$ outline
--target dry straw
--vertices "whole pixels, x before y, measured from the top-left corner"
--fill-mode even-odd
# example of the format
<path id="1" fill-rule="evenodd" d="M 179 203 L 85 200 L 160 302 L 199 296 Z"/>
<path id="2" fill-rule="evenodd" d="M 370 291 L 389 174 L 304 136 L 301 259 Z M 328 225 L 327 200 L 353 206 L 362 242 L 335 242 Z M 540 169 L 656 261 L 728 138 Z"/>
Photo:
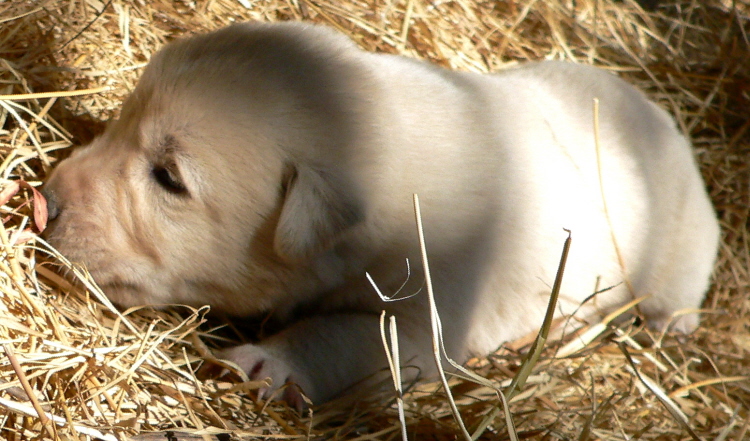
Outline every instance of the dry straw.
<path id="1" fill-rule="evenodd" d="M 549 341 L 521 390 L 508 403 L 518 439 L 664 439 L 740 440 L 750 437 L 750 321 L 748 224 L 750 169 L 750 6 L 746 0 L 664 0 L 651 12 L 632 1 L 562 0 L 537 1 L 417 0 L 224 0 L 200 1 L 52 0 L 0 2 L 0 191 L 19 178 L 36 187 L 74 144 L 84 143 L 101 130 L 102 121 L 114 116 L 151 54 L 171 38 L 207 31 L 235 21 L 307 20 L 334 26 L 367 50 L 406 54 L 454 69 L 487 72 L 524 60 L 548 58 L 567 59 L 604 67 L 635 83 L 676 116 L 681 128 L 694 139 L 695 151 L 723 226 L 723 241 L 701 328 L 687 338 L 651 333 L 630 322 L 620 325 L 594 324 L 594 331 L 572 334 L 578 323 L 558 322 L 558 337 Z M 205 310 L 118 310 L 110 305 L 84 270 L 68 263 L 34 235 L 32 192 L 23 187 L 3 205 L 0 233 L 0 433 L 0 438 L 86 440 L 165 439 L 164 430 L 178 439 L 299 438 L 401 439 L 396 397 L 389 389 L 365 403 L 334 402 L 301 415 L 281 404 L 254 402 L 258 382 L 227 383 L 196 378 L 196 363 L 221 339 L 204 324 Z M 472 372 L 488 380 L 484 385 L 454 376 L 448 379 L 456 406 L 469 433 L 480 439 L 508 439 L 508 427 L 495 389 L 509 386 L 534 336 L 505 345 L 488 358 L 471 361 Z M 403 396 L 403 418 L 409 439 L 455 439 L 460 433 L 440 384 L 410 386 Z M 75 289 L 53 270 L 62 265 L 83 283 Z"/>

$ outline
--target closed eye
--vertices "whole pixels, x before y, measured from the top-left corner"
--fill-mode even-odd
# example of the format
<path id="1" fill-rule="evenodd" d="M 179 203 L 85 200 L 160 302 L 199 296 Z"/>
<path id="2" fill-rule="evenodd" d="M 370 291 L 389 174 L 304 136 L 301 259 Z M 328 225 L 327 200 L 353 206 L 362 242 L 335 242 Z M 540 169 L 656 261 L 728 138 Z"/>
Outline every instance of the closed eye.
<path id="1" fill-rule="evenodd" d="M 175 165 L 171 167 L 167 166 L 155 165 L 152 169 L 151 173 L 156 182 L 165 190 L 173 194 L 180 195 L 185 195 L 188 191 Z"/>

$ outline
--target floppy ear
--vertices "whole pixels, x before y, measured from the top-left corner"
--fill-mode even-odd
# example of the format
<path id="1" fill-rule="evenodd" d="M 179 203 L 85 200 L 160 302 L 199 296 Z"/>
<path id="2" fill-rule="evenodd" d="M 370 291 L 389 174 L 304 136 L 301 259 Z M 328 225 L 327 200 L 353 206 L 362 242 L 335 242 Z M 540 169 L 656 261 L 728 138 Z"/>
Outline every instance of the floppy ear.
<path id="1" fill-rule="evenodd" d="M 294 168 L 287 182 L 286 194 L 281 211 L 274 238 L 274 250 L 279 256 L 288 261 L 300 261 L 310 257 L 333 245 L 341 234 L 359 222 L 362 217 L 362 208 L 358 202 L 353 188 L 335 178 L 332 174 L 302 166 Z"/>

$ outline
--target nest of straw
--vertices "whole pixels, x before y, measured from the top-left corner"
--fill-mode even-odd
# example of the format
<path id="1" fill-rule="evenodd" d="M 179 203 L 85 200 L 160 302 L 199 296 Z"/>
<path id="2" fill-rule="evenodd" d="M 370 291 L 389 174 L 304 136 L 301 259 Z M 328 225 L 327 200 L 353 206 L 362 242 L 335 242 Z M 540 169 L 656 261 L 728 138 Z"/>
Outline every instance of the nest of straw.
<path id="1" fill-rule="evenodd" d="M 651 333 L 630 322 L 617 326 L 602 326 L 586 344 L 571 348 L 567 338 L 549 342 L 520 393 L 509 402 L 510 426 L 496 391 L 516 374 L 532 339 L 508 343 L 493 355 L 470 362 L 471 370 L 490 381 L 484 385 L 456 377 L 449 382 L 464 425 L 480 439 L 692 439 L 741 440 L 750 433 L 750 276 L 750 247 L 748 234 L 750 133 L 750 4 L 745 0 L 664 0 L 648 12 L 633 1 L 574 0 L 525 1 L 323 0 L 155 0 L 40 0 L 0 2 L 0 189 L 3 198 L 0 255 L 0 437 L 7 439 L 185 439 L 304 438 L 389 439 L 401 437 L 393 393 L 383 393 L 361 403 L 333 402 L 300 415 L 282 404 L 255 401 L 257 384 L 198 379 L 194 370 L 209 343 L 220 338 L 206 325 L 205 310 L 118 310 L 111 306 L 82 268 L 72 266 L 36 236 L 34 188 L 40 186 L 52 167 L 75 146 L 90 141 L 116 113 L 151 54 L 172 38 L 211 30 L 236 21 L 305 20 L 334 26 L 367 50 L 406 54 L 454 69 L 489 72 L 520 61 L 548 58 L 567 59 L 604 67 L 626 77 L 675 115 L 683 131 L 689 134 L 723 228 L 723 240 L 701 328 L 686 338 Z M 453 439 L 460 436 L 444 390 L 436 383 L 411 387 L 404 395 L 404 418 L 410 439 Z M 83 283 L 74 288 L 53 271 L 62 264 Z"/>

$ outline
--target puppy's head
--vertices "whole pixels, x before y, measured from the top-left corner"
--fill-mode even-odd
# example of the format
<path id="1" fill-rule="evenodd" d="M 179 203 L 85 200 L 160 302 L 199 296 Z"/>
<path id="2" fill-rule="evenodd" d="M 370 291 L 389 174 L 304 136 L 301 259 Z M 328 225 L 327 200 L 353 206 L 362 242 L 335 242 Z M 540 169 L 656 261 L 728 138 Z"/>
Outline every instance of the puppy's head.
<path id="1" fill-rule="evenodd" d="M 307 26 L 237 25 L 217 32 L 173 43 L 152 58 L 132 96 L 126 100 L 119 120 L 112 123 L 101 137 L 60 164 L 45 186 L 52 222 L 47 234 L 49 241 L 72 261 L 84 264 L 111 300 L 124 306 L 175 303 L 206 305 L 238 314 L 253 313 L 320 289 L 328 280 L 319 273 L 319 258 L 361 219 L 362 209 L 355 187 L 346 174 L 347 152 L 357 136 L 358 114 L 351 82 L 359 75 L 355 48 L 331 32 Z"/>

